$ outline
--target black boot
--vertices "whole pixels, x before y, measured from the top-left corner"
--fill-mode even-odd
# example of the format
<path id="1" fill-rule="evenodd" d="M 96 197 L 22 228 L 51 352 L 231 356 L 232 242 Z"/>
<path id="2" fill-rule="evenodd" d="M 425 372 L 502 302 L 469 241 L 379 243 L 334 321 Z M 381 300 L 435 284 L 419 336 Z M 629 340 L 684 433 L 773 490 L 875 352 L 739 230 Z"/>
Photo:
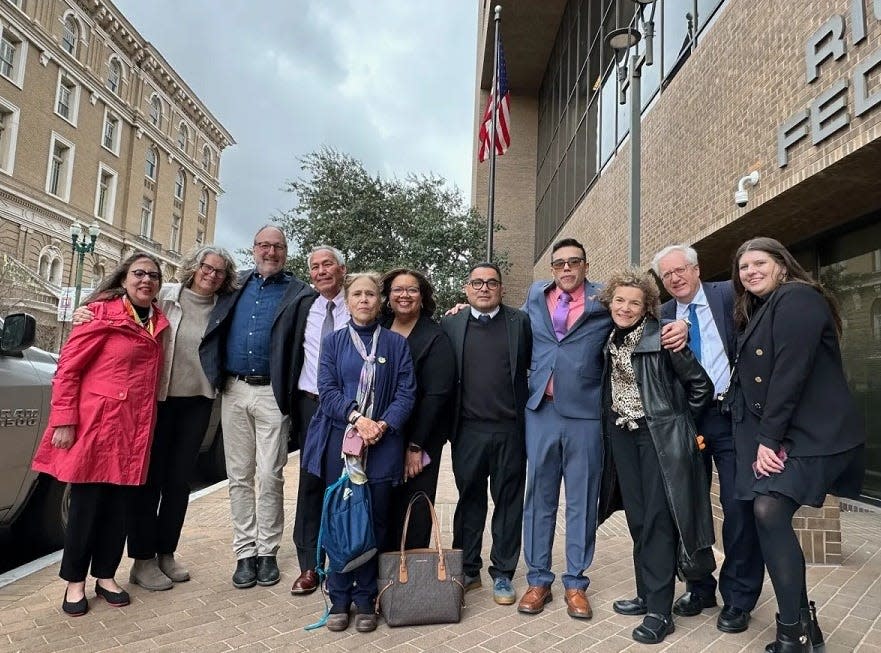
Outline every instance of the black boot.
<path id="1" fill-rule="evenodd" d="M 819 653 L 825 650 L 825 644 L 823 634 L 820 628 L 817 619 L 815 601 L 809 601 L 809 610 L 810 620 L 808 628 L 808 633 L 814 652 Z"/>
<path id="2" fill-rule="evenodd" d="M 813 648 L 808 633 L 808 627 L 810 620 L 810 614 L 808 610 L 802 610 L 799 622 L 792 624 L 783 624 L 776 614 L 776 640 L 765 647 L 765 653 L 813 653 Z"/>

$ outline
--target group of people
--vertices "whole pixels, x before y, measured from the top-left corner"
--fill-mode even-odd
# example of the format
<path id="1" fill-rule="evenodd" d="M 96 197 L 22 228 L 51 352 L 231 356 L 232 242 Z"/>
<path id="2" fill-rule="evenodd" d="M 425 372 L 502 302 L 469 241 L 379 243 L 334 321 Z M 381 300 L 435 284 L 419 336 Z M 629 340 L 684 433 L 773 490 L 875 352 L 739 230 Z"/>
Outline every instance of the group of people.
<path id="1" fill-rule="evenodd" d="M 476 263 L 463 284 L 468 303 L 454 308 L 437 324 L 432 285 L 422 272 L 406 269 L 348 274 L 342 253 L 328 245 L 308 253 L 309 285 L 284 270 L 288 245 L 282 231 L 267 225 L 254 236 L 254 269 L 236 274 L 232 258 L 220 248 L 201 248 L 184 267 L 183 283 L 162 288 L 159 264 L 150 254 L 134 253 L 94 292 L 63 350 L 53 387 L 52 414 L 33 466 L 72 484 L 70 520 L 60 576 L 68 582 L 62 609 L 73 616 L 88 611 L 84 582 L 90 564 L 97 594 L 116 606 L 129 601 L 114 579 L 127 534 L 132 583 L 158 591 L 190 577 L 175 553 L 186 508 L 186 484 L 216 391 L 220 396 L 236 566 L 231 582 L 238 588 L 276 584 L 280 577 L 276 556 L 283 536 L 283 475 L 290 432 L 300 450 L 301 468 L 293 533 L 300 570 L 290 592 L 307 595 L 318 589 L 318 542 L 323 494 L 354 458 L 371 491 L 373 531 L 380 551 L 402 546 L 402 517 L 411 497 L 422 490 L 434 499 L 442 450 L 448 440 L 459 498 L 454 517 L 452 546 L 463 549 L 464 590 L 481 586 L 482 538 L 488 512 L 487 485 L 493 501 L 489 574 L 497 604 L 518 602 L 512 580 L 523 549 L 527 586 L 516 609 L 537 615 L 552 598 L 552 551 L 561 486 L 565 484 L 566 544 L 562 580 L 568 616 L 592 618 L 587 592 L 598 524 L 622 505 L 632 538 L 636 596 L 613 602 L 615 612 L 644 617 L 632 634 L 638 642 L 659 643 L 674 630 L 673 614 L 690 617 L 717 605 L 709 479 L 713 461 L 719 477 L 725 559 L 717 578 L 723 604 L 716 627 L 731 634 L 747 629 L 767 568 L 778 600 L 777 636 L 768 652 L 810 651 L 824 642 L 813 602 L 808 600 L 803 556 L 791 519 L 800 505 L 821 506 L 827 493 L 857 497 L 863 476 L 864 429 L 846 383 L 839 348 L 841 321 L 834 300 L 775 239 L 753 238 L 737 249 L 730 282 L 703 283 L 695 249 L 677 244 L 659 251 L 652 262 L 653 273 L 619 270 L 603 286 L 589 282 L 586 248 L 566 237 L 552 246 L 551 280 L 534 283 L 521 310 L 504 305 L 501 269 L 492 262 Z M 353 603 L 357 631 L 376 629 L 377 565 L 375 557 L 350 572 L 328 574 L 329 630 L 347 629 Z M 432 522 L 414 513 L 403 546 L 428 547 Z M 344 438 L 359 437 L 364 449 L 343 457 Z M 685 594 L 673 601 L 677 571 L 688 579 Z M 662 306 L 656 276 L 672 298 Z"/>

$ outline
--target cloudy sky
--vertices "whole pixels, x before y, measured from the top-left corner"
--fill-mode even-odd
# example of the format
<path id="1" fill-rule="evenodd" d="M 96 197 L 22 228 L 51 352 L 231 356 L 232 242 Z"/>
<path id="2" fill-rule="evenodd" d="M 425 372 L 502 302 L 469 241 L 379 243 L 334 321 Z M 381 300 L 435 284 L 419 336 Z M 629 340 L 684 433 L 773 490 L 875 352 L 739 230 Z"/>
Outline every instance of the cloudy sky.
<path id="1" fill-rule="evenodd" d="M 404 176 L 410 172 L 439 174 L 468 195 L 475 140 L 472 134 L 476 36 L 478 3 L 473 0 L 214 0 L 113 0 L 144 38 L 152 42 L 238 142 L 221 155 L 221 182 L 226 194 L 220 197 L 215 242 L 231 249 L 249 245 L 255 229 L 276 213 L 294 206 L 294 196 L 280 190 L 286 181 L 300 175 L 298 158 L 326 145 L 355 156 L 374 174 Z"/>

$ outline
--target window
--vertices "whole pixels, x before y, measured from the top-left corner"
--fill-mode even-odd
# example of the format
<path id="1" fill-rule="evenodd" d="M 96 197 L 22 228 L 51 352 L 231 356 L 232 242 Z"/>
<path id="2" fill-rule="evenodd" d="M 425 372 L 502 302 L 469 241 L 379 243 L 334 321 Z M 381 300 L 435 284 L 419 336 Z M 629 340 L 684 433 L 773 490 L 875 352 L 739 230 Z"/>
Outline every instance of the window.
<path id="1" fill-rule="evenodd" d="M 70 191 L 75 149 L 74 145 L 53 131 L 50 143 L 49 157 L 47 168 L 46 192 L 68 202 Z"/>
<path id="2" fill-rule="evenodd" d="M 122 66 L 118 59 L 112 58 L 108 64 L 108 74 L 106 82 L 106 88 L 115 94 L 119 93 L 121 87 L 122 75 Z"/>
<path id="3" fill-rule="evenodd" d="M 8 79 L 20 88 L 23 86 L 23 79 L 25 67 L 25 59 L 27 51 L 26 45 L 21 38 L 8 27 L 3 27 L 0 36 L 0 74 Z"/>
<path id="4" fill-rule="evenodd" d="M 196 235 L 196 245 L 201 247 L 204 243 L 204 232 L 202 229 L 198 229 Z"/>
<path id="5" fill-rule="evenodd" d="M 80 92 L 80 87 L 64 70 L 59 70 L 59 74 L 57 87 L 55 113 L 76 127 L 77 122 Z"/>
<path id="6" fill-rule="evenodd" d="M 8 174 L 12 174 L 14 167 L 15 154 L 20 111 L 16 106 L 0 97 L 0 171 L 4 172 Z"/>
<path id="7" fill-rule="evenodd" d="M 205 171 L 210 172 L 212 160 L 212 156 L 211 151 L 208 145 L 204 145 L 202 152 L 202 166 Z"/>
<path id="8" fill-rule="evenodd" d="M 75 18 L 69 14 L 64 20 L 63 24 L 62 43 L 61 41 L 62 48 L 72 56 L 76 57 L 79 32 L 79 27 Z"/>
<path id="9" fill-rule="evenodd" d="M 180 251 L 181 216 L 173 214 L 172 219 L 169 245 L 169 249 L 176 252 Z"/>
<path id="10" fill-rule="evenodd" d="M 209 199 L 207 189 L 203 188 L 200 195 L 199 206 L 198 210 L 200 215 L 203 216 L 207 215 L 207 211 Z"/>
<path id="11" fill-rule="evenodd" d="M 117 185 L 117 173 L 103 164 L 99 164 L 95 204 L 95 216 L 109 222 L 113 222 L 116 195 Z"/>
<path id="12" fill-rule="evenodd" d="M 156 149 L 153 147 L 149 147 L 146 152 L 145 165 L 145 176 L 152 180 L 156 181 L 156 174 L 158 162 L 158 157 Z"/>
<path id="13" fill-rule="evenodd" d="M 187 126 L 181 121 L 178 132 L 177 144 L 179 149 L 185 151 L 187 146 L 188 136 L 189 136 Z"/>
<path id="14" fill-rule="evenodd" d="M 152 237 L 153 223 L 153 200 L 144 196 L 142 203 L 141 216 L 140 235 L 148 239 Z"/>
<path id="15" fill-rule="evenodd" d="M 162 104 L 160 98 L 154 94 L 150 100 L 150 105 L 149 116 L 151 124 L 157 128 L 161 128 L 162 108 Z"/>
<path id="16" fill-rule="evenodd" d="M 184 200 L 185 183 L 185 175 L 183 170 L 179 170 L 176 176 L 174 194 L 175 198 L 179 200 Z"/>
<path id="17" fill-rule="evenodd" d="M 118 156 L 119 154 L 121 132 L 120 125 L 120 119 L 105 108 L 104 122 L 102 136 L 102 146 L 114 154 Z"/>
<path id="18" fill-rule="evenodd" d="M 100 263 L 96 263 L 92 269 L 92 287 L 97 287 L 104 279 L 106 272 L 105 266 Z"/>

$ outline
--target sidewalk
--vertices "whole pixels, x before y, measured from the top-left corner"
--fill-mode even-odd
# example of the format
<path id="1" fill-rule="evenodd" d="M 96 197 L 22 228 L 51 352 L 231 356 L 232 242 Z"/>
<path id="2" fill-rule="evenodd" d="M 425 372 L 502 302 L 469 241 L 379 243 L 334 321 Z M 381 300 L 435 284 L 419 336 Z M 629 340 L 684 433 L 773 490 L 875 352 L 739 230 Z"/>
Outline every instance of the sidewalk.
<path id="1" fill-rule="evenodd" d="M 595 615 L 591 621 L 575 621 L 566 615 L 561 586 L 554 586 L 555 598 L 540 616 L 519 615 L 515 607 L 494 605 L 486 575 L 483 588 L 467 594 L 461 624 L 391 629 L 382 623 L 374 634 L 358 634 L 352 625 L 347 632 L 304 631 L 302 627 L 318 619 L 324 607 L 320 593 L 294 598 L 288 591 L 298 571 L 290 537 L 298 470 L 296 454 L 286 467 L 286 536 L 278 558 L 283 580 L 275 587 L 236 590 L 229 581 L 235 564 L 231 552 L 227 494 L 225 486 L 194 501 L 190 507 L 179 554 L 191 569 L 193 579 L 166 592 L 150 592 L 131 586 L 132 605 L 118 610 L 91 598 L 89 614 L 71 620 L 60 611 L 63 590 L 57 563 L 0 589 L 0 651 L 75 651 L 84 653 L 98 651 L 320 651 L 324 653 L 343 651 L 460 653 L 465 651 L 500 652 L 658 651 L 732 653 L 742 651 L 763 651 L 765 644 L 773 639 L 775 602 L 768 582 L 746 633 L 725 636 L 714 627 L 719 608 L 693 618 L 676 618 L 676 631 L 659 646 L 638 645 L 629 636 L 638 619 L 623 617 L 611 611 L 612 600 L 634 595 L 630 541 L 621 512 L 601 527 L 588 595 Z M 810 567 L 808 573 L 811 598 L 817 602 L 829 653 L 852 652 L 881 653 L 881 553 L 881 519 L 876 513 L 842 513 L 844 565 L 837 567 Z M 449 545 L 456 494 L 446 450 L 437 500 L 444 544 Z M 563 558 L 564 528 L 560 511 L 554 553 L 557 572 Z M 126 587 L 130 561 L 125 557 L 116 580 Z M 525 588 L 523 562 L 514 580 L 519 596 Z M 488 559 L 488 535 L 484 547 L 484 561 Z"/>

